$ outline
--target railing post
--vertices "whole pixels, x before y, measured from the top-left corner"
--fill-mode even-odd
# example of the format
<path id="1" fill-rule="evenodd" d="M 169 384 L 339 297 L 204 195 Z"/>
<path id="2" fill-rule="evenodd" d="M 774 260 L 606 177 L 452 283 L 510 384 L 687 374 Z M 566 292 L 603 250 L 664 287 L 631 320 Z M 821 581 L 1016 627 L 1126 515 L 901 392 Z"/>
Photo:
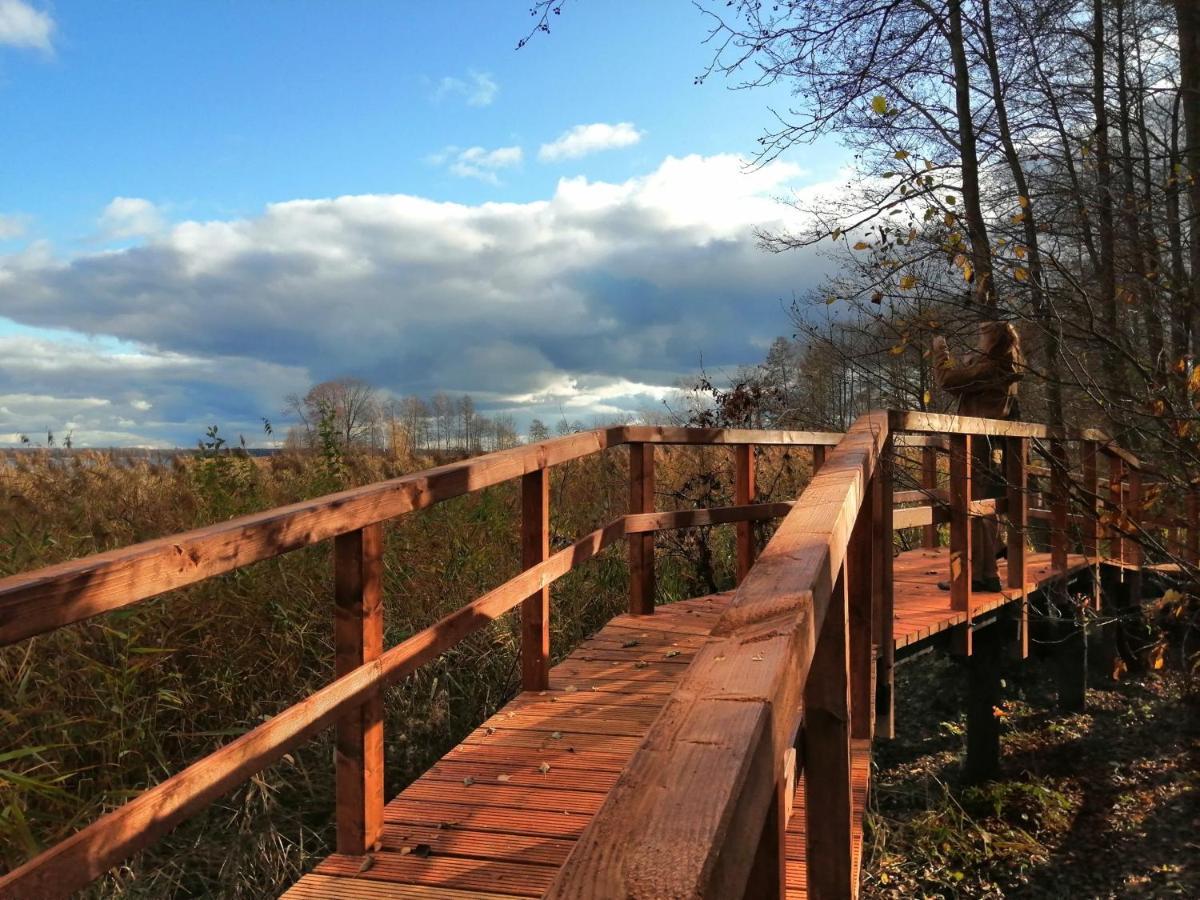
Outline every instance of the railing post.
<path id="1" fill-rule="evenodd" d="M 629 535 L 630 599 L 630 612 L 635 615 L 652 614 L 654 610 L 655 595 L 654 548 L 654 532 Z M 654 445 L 640 442 L 629 444 L 630 464 L 630 497 L 629 510 L 632 514 L 653 512 L 655 507 Z"/>
<path id="2" fill-rule="evenodd" d="M 383 825 L 384 788 L 383 697 L 379 691 L 338 720 L 335 745 L 336 827 L 338 852 L 350 855 L 367 854 L 380 839 Z M 382 524 L 376 523 L 334 538 L 335 576 L 335 676 L 341 676 L 378 657 L 383 651 L 382 555 Z"/>
<path id="3" fill-rule="evenodd" d="M 1089 565 L 1091 573 L 1091 593 L 1090 602 L 1093 610 L 1100 611 L 1100 573 L 1099 569 L 1100 539 L 1098 498 L 1099 494 L 1098 451 L 1095 441 L 1083 441 L 1080 446 L 1083 482 L 1082 486 L 1083 504 L 1082 548 Z"/>
<path id="4" fill-rule="evenodd" d="M 937 489 L 937 451 L 935 447 L 925 445 L 921 450 L 921 485 L 929 494 L 929 502 L 931 507 L 936 509 L 937 502 L 932 493 Z M 937 524 L 932 522 L 923 528 L 923 547 L 928 548 L 936 548 L 941 543 Z"/>
<path id="5" fill-rule="evenodd" d="M 756 491 L 754 446 L 747 444 L 735 445 L 735 504 L 741 506 L 753 503 Z M 755 554 L 754 523 L 749 521 L 736 523 L 736 534 L 737 566 L 736 575 L 738 585 L 743 581 L 753 564 Z"/>
<path id="6" fill-rule="evenodd" d="M 1125 509 L 1123 484 L 1124 478 L 1124 469 L 1122 460 L 1113 454 L 1109 459 L 1109 486 L 1110 502 L 1112 509 L 1112 524 L 1110 528 L 1110 557 L 1118 564 L 1122 564 L 1124 560 L 1124 541 L 1122 531 L 1122 521 Z"/>
<path id="7" fill-rule="evenodd" d="M 550 606 L 550 587 L 544 586 L 523 601 L 521 607 L 521 626 L 522 636 L 521 653 L 522 689 L 528 691 L 546 690 L 549 686 L 550 632 L 549 628 Z M 549 558 L 549 469 L 539 468 L 522 476 L 522 568 L 527 569 Z"/>
<path id="8" fill-rule="evenodd" d="M 1067 573 L 1069 542 L 1068 519 L 1069 485 L 1069 463 L 1065 445 L 1062 441 L 1054 440 L 1050 442 L 1051 470 L 1051 510 L 1052 514 L 1051 539 L 1051 566 L 1065 579 Z"/>
<path id="9" fill-rule="evenodd" d="M 950 526 L 950 566 L 951 604 L 953 609 L 969 611 L 971 598 L 971 534 L 969 510 L 972 491 L 972 437 L 966 434 L 950 434 L 950 482 L 949 486 Z"/>
<path id="10" fill-rule="evenodd" d="M 804 690 L 803 760 L 806 804 L 807 886 L 809 900 L 843 900 L 854 895 L 852 855 L 852 798 L 850 740 L 849 673 L 849 637 L 846 580 L 846 569 L 843 565 L 833 588 L 825 617 L 820 629 Z"/>
<path id="11" fill-rule="evenodd" d="M 1028 469 L 1028 439 L 1020 437 L 1007 437 L 1005 449 L 1005 477 L 1007 492 L 1007 551 L 1006 555 L 1007 585 L 1010 589 L 1020 592 L 1019 603 L 1019 630 L 1017 655 L 1021 660 L 1029 656 L 1029 606 L 1026 594 L 1026 541 L 1029 522 Z"/>
<path id="12" fill-rule="evenodd" d="M 851 737 L 870 740 L 873 735 L 873 693 L 872 689 L 874 616 L 873 601 L 876 586 L 874 572 L 875 510 L 880 482 L 877 473 L 870 481 L 847 547 L 846 568 L 849 630 L 850 711 Z"/>
<path id="13" fill-rule="evenodd" d="M 1129 561 L 1131 568 L 1128 579 L 1131 602 L 1136 605 L 1142 600 L 1142 566 L 1144 559 L 1144 550 L 1139 526 L 1143 516 L 1143 504 L 1142 475 L 1140 470 L 1130 467 L 1129 475 L 1128 517 L 1133 534 L 1127 541 Z"/>
<path id="14" fill-rule="evenodd" d="M 812 473 L 815 475 L 824 464 L 826 457 L 826 448 L 822 445 L 814 445 L 812 448 Z"/>
<path id="15" fill-rule="evenodd" d="M 788 792 L 790 780 L 785 772 L 779 777 L 767 814 L 743 895 L 743 900 L 785 900 L 787 889 L 787 822 L 790 799 Z M 794 766 L 794 755 L 789 754 L 788 759 Z"/>
<path id="16" fill-rule="evenodd" d="M 878 623 L 878 660 L 876 694 L 876 736 L 885 739 L 894 738 L 894 676 L 895 654 L 894 629 L 894 554 L 893 550 L 894 532 L 893 526 L 894 494 L 894 440 L 889 436 L 881 453 L 879 468 L 876 476 L 878 504 L 876 508 L 873 573 L 876 571 Z"/>

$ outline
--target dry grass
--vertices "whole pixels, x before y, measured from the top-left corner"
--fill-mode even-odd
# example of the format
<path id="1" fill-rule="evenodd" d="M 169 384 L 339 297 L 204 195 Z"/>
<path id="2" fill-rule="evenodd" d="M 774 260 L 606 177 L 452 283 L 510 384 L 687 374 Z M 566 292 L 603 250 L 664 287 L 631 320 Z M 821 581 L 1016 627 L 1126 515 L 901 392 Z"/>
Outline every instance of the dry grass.
<path id="1" fill-rule="evenodd" d="M 332 673 L 330 545 L 326 544 L 274 559 L 0 651 L 0 870 L 12 867 L 327 683 Z M 429 462 L 370 456 L 335 459 L 293 454 L 263 460 L 219 453 L 155 463 L 82 452 L 65 459 L 23 453 L 0 467 L 0 576 L 412 471 Z M 249 782 L 93 887 L 96 897 L 262 897 L 276 892 L 331 849 L 332 743 L 328 732 Z M 393 644 L 518 572 L 518 485 L 509 483 L 389 523 L 385 529 L 386 642 Z M 387 790 L 390 797 L 508 698 L 516 686 L 519 632 L 512 614 L 469 639 L 387 693 Z M 625 452 L 611 451 L 552 470 L 552 532 L 556 548 L 624 512 L 627 498 Z M 554 585 L 553 649 L 559 657 L 623 607 L 628 586 L 624 552 L 616 547 Z M 725 589 L 732 583 L 732 527 L 665 541 L 658 565 L 660 601 L 701 594 L 710 580 Z M 726 452 L 665 452 L 659 462 L 662 507 L 731 503 Z M 764 457 L 763 484 L 774 485 L 773 497 L 790 496 L 808 467 L 778 452 Z M 720 479 L 699 478 L 702 466 L 718 467 Z"/>

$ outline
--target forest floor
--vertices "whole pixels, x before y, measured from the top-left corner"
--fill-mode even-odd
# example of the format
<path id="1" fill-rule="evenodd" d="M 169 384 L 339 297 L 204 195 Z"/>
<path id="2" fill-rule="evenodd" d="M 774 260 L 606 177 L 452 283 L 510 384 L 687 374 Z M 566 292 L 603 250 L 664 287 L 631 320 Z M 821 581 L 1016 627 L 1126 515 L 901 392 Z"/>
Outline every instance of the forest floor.
<path id="1" fill-rule="evenodd" d="M 1086 713 L 1057 713 L 1050 661 L 1010 662 L 1004 675 L 1002 779 L 974 788 L 963 781 L 965 669 L 951 659 L 932 654 L 897 669 L 897 740 L 876 745 L 862 896 L 866 898 L 1035 898 L 1200 897 L 1200 685 L 1177 672 L 1156 672 L 1088 689 Z"/>

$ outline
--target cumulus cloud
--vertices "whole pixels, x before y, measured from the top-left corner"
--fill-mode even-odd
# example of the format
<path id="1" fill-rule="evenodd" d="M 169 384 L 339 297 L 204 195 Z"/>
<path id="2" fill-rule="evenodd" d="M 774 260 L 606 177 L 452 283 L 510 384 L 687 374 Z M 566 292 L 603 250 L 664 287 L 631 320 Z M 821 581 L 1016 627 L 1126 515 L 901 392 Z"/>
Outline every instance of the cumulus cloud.
<path id="1" fill-rule="evenodd" d="M 158 207 L 150 201 L 142 198 L 116 197 L 106 207 L 98 221 L 102 237 L 107 240 L 117 240 L 154 236 L 163 230 L 166 224 L 165 219 Z"/>
<path id="2" fill-rule="evenodd" d="M 64 397 L 87 384 L 87 396 L 114 397 L 113 412 L 149 431 L 190 444 L 205 421 L 253 423 L 278 411 L 282 396 L 317 380 L 351 373 L 396 393 L 471 392 L 483 407 L 554 417 L 561 408 L 576 416 L 651 408 L 701 360 L 713 368 L 759 360 L 764 342 L 789 327 L 779 300 L 821 278 L 820 259 L 807 251 L 769 256 L 756 249 L 753 228 L 795 225 L 794 212 L 772 199 L 792 186 L 800 170 L 779 162 L 749 173 L 735 156 L 667 158 L 655 171 L 620 183 L 563 178 L 547 199 L 521 203 L 458 204 L 409 195 L 364 195 L 282 202 L 246 219 L 182 222 L 131 248 L 64 258 L 33 250 L 0 258 L 0 315 L 29 326 L 115 336 L 121 347 L 101 353 L 88 343 L 41 347 L 29 337 L 0 341 L 0 389 Z"/>
<path id="3" fill-rule="evenodd" d="M 577 125 L 562 134 L 554 141 L 541 146 L 538 155 L 540 161 L 547 162 L 554 162 L 566 159 L 574 159 L 605 150 L 627 147 L 638 143 L 644 135 L 628 122 L 614 124 L 598 123 Z"/>
<path id="4" fill-rule="evenodd" d="M 449 97 L 461 98 L 469 107 L 486 107 L 494 101 L 499 91 L 499 86 L 491 74 L 472 70 L 464 77 L 445 76 L 438 81 L 432 93 L 432 100 L 441 101 Z"/>
<path id="5" fill-rule="evenodd" d="M 55 22 L 47 12 L 35 8 L 23 0 L 0 0 L 0 45 L 38 49 L 49 53 L 52 49 L 52 38 L 55 28 Z"/>

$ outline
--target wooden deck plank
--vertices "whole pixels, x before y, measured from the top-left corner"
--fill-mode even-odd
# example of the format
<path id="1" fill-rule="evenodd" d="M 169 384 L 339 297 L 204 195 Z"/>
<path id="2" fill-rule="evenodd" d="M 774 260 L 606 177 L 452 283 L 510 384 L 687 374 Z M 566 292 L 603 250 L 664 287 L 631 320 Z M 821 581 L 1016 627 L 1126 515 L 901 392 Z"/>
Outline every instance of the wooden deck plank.
<path id="1" fill-rule="evenodd" d="M 521 693 L 385 806 L 383 838 L 369 859 L 333 854 L 284 895 L 291 900 L 316 898 L 444 898 L 539 896 L 643 739 L 678 680 L 728 604 L 728 594 L 660 606 L 652 617 L 619 616 L 551 670 L 549 690 Z"/>
<path id="2" fill-rule="evenodd" d="M 905 551 L 896 556 L 894 562 L 894 636 L 896 649 L 911 645 L 966 621 L 965 612 L 951 609 L 949 592 L 938 588 L 936 584 L 949 578 L 949 549 L 943 547 Z M 1029 553 L 1026 557 L 1026 584 L 1024 590 L 1006 588 L 999 592 L 972 592 L 972 616 L 977 617 L 1014 602 L 1035 591 L 1058 576 L 1052 566 L 1050 553 Z M 1072 554 L 1068 558 L 1067 574 L 1074 574 L 1093 564 L 1084 556 Z M 998 560 L 1000 583 L 1007 582 L 1007 567 L 1004 560 Z"/>

